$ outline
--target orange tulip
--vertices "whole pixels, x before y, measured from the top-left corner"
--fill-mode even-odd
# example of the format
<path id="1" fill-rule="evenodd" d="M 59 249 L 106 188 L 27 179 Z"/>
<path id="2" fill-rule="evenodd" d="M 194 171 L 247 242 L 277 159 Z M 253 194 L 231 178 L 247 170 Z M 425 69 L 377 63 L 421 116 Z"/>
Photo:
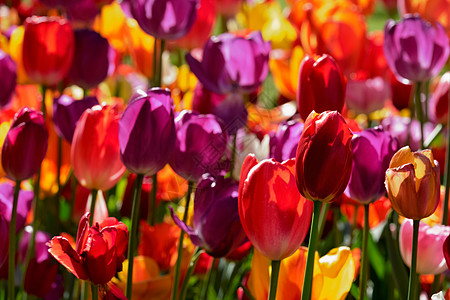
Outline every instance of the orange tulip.
<path id="1" fill-rule="evenodd" d="M 71 155 L 71 159 L 74 173 L 80 183 L 84 186 L 90 189 L 107 190 L 114 186 L 124 173 L 125 167 L 120 159 L 118 133 L 120 115 L 118 113 L 116 108 L 107 105 L 103 106 L 97 105 L 85 111 L 79 120 L 75 130 L 72 142 Z"/>
<path id="2" fill-rule="evenodd" d="M 369 207 L 369 227 L 373 228 L 377 226 L 386 219 L 391 208 L 391 204 L 388 198 L 382 196 L 381 198 L 373 202 Z M 356 226 L 353 224 L 355 209 L 357 214 L 356 219 L 356 224 L 359 228 L 363 228 L 364 220 L 364 206 L 356 202 L 354 204 L 350 203 L 341 203 L 340 208 L 342 214 L 346 216 L 350 224 L 351 225 Z"/>
<path id="3" fill-rule="evenodd" d="M 397 211 L 401 216 L 415 220 L 419 220 L 430 216 L 437 208 L 440 198 L 440 186 L 439 167 L 438 162 L 434 160 L 432 151 L 428 149 L 417 152 L 412 152 L 409 146 L 405 146 L 396 152 L 392 158 L 390 163 L 389 168 L 386 172 L 386 178 L 385 183 L 387 192 L 393 209 Z"/>

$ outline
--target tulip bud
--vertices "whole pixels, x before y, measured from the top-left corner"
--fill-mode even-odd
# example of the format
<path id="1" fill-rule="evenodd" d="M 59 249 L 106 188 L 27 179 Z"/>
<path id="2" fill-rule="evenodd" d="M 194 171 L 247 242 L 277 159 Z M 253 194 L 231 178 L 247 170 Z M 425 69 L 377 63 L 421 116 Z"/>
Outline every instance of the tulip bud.
<path id="1" fill-rule="evenodd" d="M 247 239 L 239 218 L 238 205 L 238 183 L 229 178 L 225 178 L 221 176 L 212 177 L 208 174 L 204 174 L 198 183 L 196 190 L 194 201 L 194 205 L 193 228 L 182 222 L 179 218 L 172 214 L 175 222 L 180 228 L 187 232 L 194 244 L 203 248 L 210 255 L 214 257 L 223 257 L 232 252 L 244 243 Z"/>
<path id="2" fill-rule="evenodd" d="M 417 256 L 421 258 L 417 260 L 417 273 L 422 274 L 440 274 L 446 270 L 447 268 L 444 255 L 445 251 L 442 251 L 445 240 L 450 233 L 450 227 L 442 225 L 435 225 L 432 227 L 420 221 L 419 227 Z M 410 268 L 411 263 L 413 232 L 413 221 L 410 219 L 405 219 L 400 227 L 399 238 L 399 246 L 401 255 L 404 262 Z"/>
<path id="3" fill-rule="evenodd" d="M 173 106 L 170 91 L 158 88 L 153 88 L 147 92 L 139 91 L 134 94 L 119 123 L 119 132 L 120 154 L 123 162 L 127 169 L 136 174 L 153 175 L 163 168 L 168 162 L 172 154 L 175 143 L 175 128 Z"/>
<path id="4" fill-rule="evenodd" d="M 346 86 L 347 82 L 340 68 L 331 56 L 325 54 L 316 60 L 310 56 L 306 56 L 303 60 L 300 66 L 299 83 L 297 94 L 298 109 L 301 117 L 304 121 L 313 110 L 319 113 L 329 110 L 336 110 L 341 113 L 344 105 L 345 99 Z"/>
<path id="5" fill-rule="evenodd" d="M 188 111 L 182 111 L 175 120 L 176 132 L 176 137 L 175 148 L 170 159 L 169 164 L 176 173 L 187 180 L 197 182 L 205 172 L 216 176 L 221 170 L 218 164 L 226 149 L 228 136 L 221 121 L 219 121 L 213 114 L 201 115 Z"/>
<path id="6" fill-rule="evenodd" d="M 446 72 L 441 78 L 435 90 L 430 99 L 430 103 L 432 103 L 432 107 L 431 107 L 438 122 L 443 124 L 447 124 L 448 114 L 449 90 L 450 92 L 450 72 Z"/>
<path id="7" fill-rule="evenodd" d="M 142 29 L 148 34 L 160 39 L 168 39 L 166 40 L 176 39 L 186 35 L 196 20 L 197 12 L 197 6 L 200 0 L 125 0 L 124 2 L 129 8 L 132 17 L 136 19 Z"/>
<path id="8" fill-rule="evenodd" d="M 108 41 L 96 32 L 88 29 L 84 29 L 80 30 L 76 30 L 74 34 L 75 38 L 75 49 L 72 64 L 67 76 L 70 82 L 84 89 L 89 89 L 98 85 L 107 77 L 110 64 L 109 59 L 109 54 L 112 49 L 110 47 Z"/>
<path id="9" fill-rule="evenodd" d="M 386 189 L 393 209 L 398 212 L 401 216 L 415 220 L 419 220 L 430 216 L 436 209 L 440 199 L 440 184 L 439 167 L 438 162 L 434 160 L 432 151 L 428 149 L 417 152 L 412 152 L 409 146 L 405 146 L 395 153 L 390 162 L 389 168 L 386 172 L 385 183 Z"/>
<path id="10" fill-rule="evenodd" d="M 398 144 L 397 140 L 393 138 L 389 132 L 385 132 L 382 127 L 375 127 L 363 131 L 354 135 L 352 139 L 353 163 L 351 176 L 347 188 L 345 192 L 348 197 L 361 203 L 366 204 L 376 200 L 380 197 L 385 194 L 384 177 L 390 161 L 392 157 L 398 148 Z"/>
<path id="11" fill-rule="evenodd" d="M 186 60 L 193 73 L 206 88 L 215 93 L 222 94 L 239 91 L 247 93 L 253 92 L 262 84 L 268 73 L 268 65 L 269 53 L 271 49 L 270 42 L 266 42 L 259 31 L 250 33 L 246 38 L 237 36 L 230 33 L 226 33 L 210 38 L 205 45 L 203 51 L 203 57 L 201 62 L 196 59 L 190 54 L 186 54 Z M 229 53 L 235 53 L 232 57 Z"/>
<path id="12" fill-rule="evenodd" d="M 16 63 L 12 59 L 12 58 L 0 50 L 0 72 L 1 76 L 0 87 L 0 108 L 4 108 L 10 103 L 16 86 L 17 74 L 17 70 Z"/>
<path id="13" fill-rule="evenodd" d="M 293 254 L 301 245 L 309 229 L 314 204 L 301 196 L 295 185 L 295 160 L 291 159 L 280 163 L 271 158 L 258 162 L 254 156 L 250 154 L 245 160 L 242 168 L 239 186 L 239 213 L 242 225 L 249 239 L 256 249 L 271 260 L 281 260 Z"/>
<path id="14" fill-rule="evenodd" d="M 125 170 L 125 168 L 120 159 L 118 132 L 119 126 L 119 115 L 116 109 L 110 106 L 101 106 L 97 105 L 85 111 L 80 118 L 74 132 L 71 150 L 71 160 L 74 173 L 80 183 L 84 186 L 90 189 L 107 190 L 113 187 L 119 181 Z"/>
<path id="15" fill-rule="evenodd" d="M 63 95 L 54 99 L 53 108 L 53 120 L 55 127 L 55 129 L 59 136 L 63 138 L 70 143 L 72 142 L 73 136 L 77 123 L 83 112 L 87 109 L 99 104 L 97 98 L 93 97 L 89 97 L 79 100 L 75 100 L 69 96 L 63 94 Z"/>
<path id="16" fill-rule="evenodd" d="M 4 170 L 8 177 L 13 180 L 24 180 L 33 176 L 39 169 L 47 151 L 48 139 L 48 134 L 42 113 L 33 110 L 25 106 L 15 114 L 14 119 L 8 132 L 3 144 L 1 156 L 2 164 Z"/>
<path id="17" fill-rule="evenodd" d="M 385 32 L 384 51 L 389 67 L 395 74 L 400 81 L 424 82 L 437 75 L 445 64 L 449 55 L 450 50 L 449 39 L 444 29 L 440 23 L 436 22 L 434 26 L 424 20 L 418 15 L 406 15 L 401 21 L 397 22 L 389 19 L 385 26 Z"/>
<path id="18" fill-rule="evenodd" d="M 325 202 L 330 202 L 336 197 L 342 194 L 348 183 L 351 174 L 353 157 L 351 140 L 352 134 L 342 116 L 337 111 L 328 111 L 318 114 L 313 111 L 306 120 L 302 134 L 299 141 L 296 156 L 296 180 L 298 189 L 303 196 L 310 200 L 319 200 Z"/>
<path id="19" fill-rule="evenodd" d="M 25 31 L 23 39 L 23 64 L 28 77 L 36 83 L 48 86 L 54 86 L 60 82 L 66 75 L 71 65 L 74 52 L 74 35 L 71 27 L 68 21 L 64 19 L 54 17 L 50 18 L 33 16 L 25 21 Z"/>

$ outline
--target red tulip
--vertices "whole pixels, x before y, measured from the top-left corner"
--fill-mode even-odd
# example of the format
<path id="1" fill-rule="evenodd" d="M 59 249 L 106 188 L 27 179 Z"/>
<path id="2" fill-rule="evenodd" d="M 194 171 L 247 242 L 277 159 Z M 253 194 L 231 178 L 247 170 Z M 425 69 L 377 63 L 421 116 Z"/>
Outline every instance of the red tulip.
<path id="1" fill-rule="evenodd" d="M 88 212 L 81 218 L 77 232 L 76 249 L 74 250 L 70 243 L 65 237 L 59 236 L 54 237 L 47 245 L 50 247 L 49 252 L 59 262 L 78 278 L 84 280 L 88 280 L 95 284 L 103 285 L 108 283 L 116 273 L 122 270 L 122 264 L 125 259 L 128 242 L 128 231 L 126 225 L 118 221 L 114 218 L 106 218 L 101 224 L 97 224 L 89 228 L 89 217 L 90 213 Z"/>
<path id="2" fill-rule="evenodd" d="M 309 229 L 313 207 L 313 203 L 301 196 L 296 187 L 294 174 L 295 166 L 295 160 L 291 159 L 281 163 L 277 162 L 273 159 L 268 159 L 258 162 L 254 155 L 250 154 L 246 157 L 242 168 L 239 186 L 239 195 L 238 202 L 240 219 L 247 236 L 256 249 L 272 260 L 281 260 L 293 254 L 301 245 Z"/>
<path id="3" fill-rule="evenodd" d="M 76 126 L 72 142 L 71 155 L 71 160 L 75 176 L 83 186 L 90 189 L 107 190 L 114 186 L 124 173 L 125 167 L 121 161 L 120 156 L 118 133 L 120 116 L 115 108 L 107 105 L 103 106 L 97 105 L 85 111 L 80 118 Z"/>
<path id="4" fill-rule="evenodd" d="M 47 151 L 48 141 L 48 134 L 42 113 L 33 110 L 25 106 L 15 114 L 14 120 L 5 138 L 1 153 L 1 159 L 3 168 L 7 176 L 13 180 L 24 180 L 33 176 L 39 169 Z"/>
<path id="5" fill-rule="evenodd" d="M 346 80 L 340 68 L 331 56 L 325 54 L 316 60 L 310 56 L 306 56 L 303 60 L 300 67 L 299 82 L 297 93 L 298 110 L 302 119 L 305 120 L 313 110 L 319 113 L 328 110 L 336 110 L 342 112 L 345 100 Z"/>
<path id="6" fill-rule="evenodd" d="M 298 189 L 303 196 L 311 200 L 319 200 L 323 202 L 330 202 L 336 197 L 342 194 L 348 183 L 351 174 L 353 157 L 351 144 L 352 134 L 342 116 L 337 111 L 329 111 L 318 114 L 313 111 L 308 117 L 305 122 L 304 128 L 298 146 L 296 156 L 296 180 Z"/>
<path id="7" fill-rule="evenodd" d="M 26 19 L 23 41 L 23 62 L 25 70 L 29 78 L 35 82 L 41 84 L 48 86 L 54 86 L 62 80 L 68 72 L 71 65 L 74 53 L 74 35 L 71 27 L 68 21 L 64 19 L 56 17 L 40 17 L 34 16 Z"/>

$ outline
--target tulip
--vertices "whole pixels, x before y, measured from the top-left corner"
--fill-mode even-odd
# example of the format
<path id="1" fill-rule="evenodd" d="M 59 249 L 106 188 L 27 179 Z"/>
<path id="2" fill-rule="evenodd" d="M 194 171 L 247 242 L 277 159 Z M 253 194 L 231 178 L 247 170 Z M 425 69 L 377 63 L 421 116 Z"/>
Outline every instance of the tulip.
<path id="1" fill-rule="evenodd" d="M 99 103 L 96 97 L 89 97 L 79 100 L 75 100 L 69 96 L 63 94 L 63 95 L 54 99 L 53 108 L 53 122 L 55 126 L 55 129 L 59 136 L 63 138 L 70 143 L 72 142 L 74 132 L 78 121 L 81 116 L 85 110 L 99 104 Z"/>
<path id="2" fill-rule="evenodd" d="M 18 197 L 17 210 L 16 223 L 15 227 L 17 233 L 24 228 L 26 221 L 28 215 L 31 208 L 33 197 L 33 191 L 20 190 Z M 0 214 L 8 224 L 9 222 L 10 224 L 13 207 L 13 201 L 14 185 L 9 182 L 5 182 L 0 185 Z"/>
<path id="3" fill-rule="evenodd" d="M 0 82 L 1 85 L 0 90 L 0 108 L 6 107 L 10 103 L 16 86 L 17 76 L 17 69 L 16 64 L 9 55 L 5 54 L 4 52 L 0 50 L 0 72 L 2 75 L 2 79 Z"/>
<path id="4" fill-rule="evenodd" d="M 341 115 L 335 111 L 328 111 L 320 114 L 313 112 L 306 119 L 303 131 L 299 141 L 296 156 L 296 179 L 298 188 L 301 194 L 308 199 L 313 200 L 319 200 L 323 202 L 329 202 L 344 192 L 350 178 L 352 166 L 352 146 L 351 142 L 352 134 Z M 336 176 L 337 171 L 341 176 Z"/>
<path id="5" fill-rule="evenodd" d="M 239 10 L 242 4 L 242 0 L 216 0 L 216 11 L 217 13 L 225 16 L 226 17 L 231 17 L 235 15 Z"/>
<path id="6" fill-rule="evenodd" d="M 346 187 L 350 178 L 352 162 L 353 158 L 351 140 L 352 134 L 341 115 L 336 111 L 328 111 L 318 114 L 313 110 L 305 121 L 304 128 L 299 141 L 296 155 L 295 176 L 298 189 L 304 197 L 314 202 L 313 219 L 310 234 L 310 240 L 308 248 L 309 253 L 308 255 L 302 295 L 302 300 L 311 298 L 312 279 L 314 266 L 314 259 L 313 255 L 316 249 L 319 215 L 322 206 L 322 202 L 327 203 L 331 202 L 334 198 L 342 194 Z M 337 172 L 341 175 L 336 177 Z"/>
<path id="7" fill-rule="evenodd" d="M 23 39 L 23 62 L 25 70 L 29 78 L 35 82 L 47 86 L 55 86 L 65 77 L 71 65 L 74 53 L 74 35 L 71 27 L 68 21 L 64 19 L 53 17 L 50 18 L 33 16 L 25 21 L 25 31 Z"/>
<path id="8" fill-rule="evenodd" d="M 237 93 L 233 93 L 228 95 L 224 100 L 213 109 L 212 113 L 222 120 L 227 131 L 229 135 L 236 135 L 237 131 L 247 125 L 248 113 L 243 97 Z"/>
<path id="9" fill-rule="evenodd" d="M 437 21 L 435 27 L 417 15 L 406 15 L 401 21 L 397 22 L 390 20 L 385 24 L 385 34 L 384 51 L 389 66 L 400 81 L 424 82 L 437 75 L 445 64 L 449 55 L 450 49 L 449 40 L 443 27 Z"/>
<path id="10" fill-rule="evenodd" d="M 277 162 L 273 159 L 269 159 L 258 162 L 253 154 L 249 154 L 244 162 L 239 183 L 239 213 L 243 227 L 250 241 L 262 254 L 272 260 L 281 260 L 293 254 L 302 243 L 308 230 L 312 211 L 312 203 L 301 196 L 295 186 L 295 178 L 294 174 L 295 160 L 291 159 L 281 163 Z"/>
<path id="11" fill-rule="evenodd" d="M 276 132 L 270 138 L 270 157 L 272 157 L 277 161 L 281 162 L 295 157 L 298 144 L 298 140 L 299 140 L 304 127 L 303 123 L 290 120 L 291 121 L 284 122 L 280 124 Z"/>
<path id="12" fill-rule="evenodd" d="M 393 116 L 390 116 L 382 120 L 381 125 L 383 126 L 384 130 L 389 132 L 394 138 L 398 140 L 400 148 L 404 146 L 409 145 L 412 151 L 416 151 L 420 149 L 420 123 L 416 120 L 412 120 L 407 117 L 403 117 L 397 115 Z M 434 128 L 433 124 L 429 122 L 424 124 L 424 135 L 426 138 L 430 135 Z"/>
<path id="13" fill-rule="evenodd" d="M 395 153 L 390 162 L 389 168 L 386 172 L 386 178 L 385 183 L 387 192 L 393 208 L 400 215 L 407 218 L 413 219 L 413 227 L 411 264 L 408 295 L 408 300 L 416 299 L 416 273 L 417 255 L 420 219 L 430 216 L 437 208 L 440 198 L 440 188 L 439 165 L 433 158 L 432 151 L 428 149 L 413 153 L 407 145 Z"/>
<path id="14" fill-rule="evenodd" d="M 417 262 L 417 273 L 422 274 L 439 274 L 448 269 L 445 261 L 443 248 L 445 239 L 447 238 L 450 233 L 450 227 L 442 225 L 435 225 L 432 227 L 420 221 L 419 230 L 417 255 L 421 258 Z M 412 247 L 413 225 L 413 221 L 410 219 L 405 219 L 400 228 L 399 241 L 400 252 L 404 262 L 409 268 L 411 265 Z"/>
<path id="15" fill-rule="evenodd" d="M 48 133 L 44 123 L 43 115 L 25 106 L 15 114 L 13 121 L 3 144 L 1 156 L 3 169 L 9 178 L 16 181 L 21 181 L 30 178 L 37 172 L 46 153 L 48 140 Z"/>
<path id="16" fill-rule="evenodd" d="M 388 88 L 387 82 L 381 77 L 375 77 L 373 78 L 365 78 L 350 80 L 348 81 L 345 101 L 349 109 L 353 110 L 357 114 L 369 114 L 383 108 L 385 104 L 385 102 L 389 97 L 390 90 Z"/>
<path id="17" fill-rule="evenodd" d="M 97 1 L 93 0 L 78 0 L 78 3 L 75 5 L 71 5 L 66 8 L 67 12 L 68 15 L 70 19 L 75 21 L 88 23 L 92 22 L 95 18 L 100 12 L 99 6 L 95 3 Z"/>
<path id="18" fill-rule="evenodd" d="M 119 115 L 116 109 L 110 106 L 99 106 L 97 105 L 85 111 L 81 116 L 75 129 L 72 142 L 71 153 L 71 160 L 74 173 L 80 183 L 86 188 L 100 190 L 108 190 L 116 184 L 124 173 L 125 168 L 120 159 L 118 131 L 119 129 Z"/>
<path id="19" fill-rule="evenodd" d="M 300 116 L 304 121 L 313 110 L 319 113 L 329 110 L 336 110 L 342 112 L 345 100 L 346 84 L 346 79 L 341 70 L 333 58 L 328 55 L 323 55 L 317 60 L 307 55 L 303 60 L 300 66 L 299 85 L 297 92 L 297 100 Z"/>
<path id="20" fill-rule="evenodd" d="M 352 170 L 349 182 L 345 192 L 348 197 L 363 204 L 367 204 L 381 197 L 385 192 L 384 180 L 385 174 L 392 157 L 398 148 L 398 144 L 397 140 L 393 138 L 389 132 L 384 131 L 382 127 L 375 127 L 363 131 L 354 135 L 352 139 L 353 163 Z"/>
<path id="21" fill-rule="evenodd" d="M 89 89 L 98 85 L 107 77 L 110 66 L 109 58 L 109 54 L 112 49 L 109 45 L 108 41 L 96 32 L 88 29 L 82 29 L 74 31 L 75 43 L 75 47 L 73 60 L 67 76 L 70 82 L 84 89 Z"/>
<path id="22" fill-rule="evenodd" d="M 174 40 L 173 43 L 177 46 L 184 49 L 188 49 L 201 48 L 205 43 L 211 34 L 216 17 L 215 12 L 216 4 L 217 0 L 199 0 L 199 6 L 197 10 L 197 17 L 193 25 L 187 34 L 183 37 L 179 39 Z"/>
<path id="23" fill-rule="evenodd" d="M 219 94 L 223 94 L 238 91 L 246 93 L 254 92 L 262 83 L 268 73 L 268 59 L 271 48 L 270 43 L 264 41 L 260 32 L 252 32 L 246 38 L 236 36 L 230 33 L 225 33 L 215 37 L 211 37 L 204 46 L 203 53 L 203 58 L 201 62 L 196 59 L 189 53 L 186 55 L 186 59 L 192 71 L 203 85 L 209 90 Z M 236 55 L 230 55 L 230 53 L 236 53 Z"/>
<path id="24" fill-rule="evenodd" d="M 176 137 L 175 148 L 169 161 L 170 165 L 176 173 L 187 180 L 194 182 L 198 181 L 204 173 L 210 173 L 215 176 L 220 170 L 218 163 L 222 157 L 226 148 L 227 142 L 227 134 L 221 122 L 213 115 L 201 115 L 188 111 L 183 111 L 177 117 L 175 121 L 176 131 Z"/>
<path id="25" fill-rule="evenodd" d="M 139 91 L 134 95 L 119 122 L 119 131 L 120 155 L 123 162 L 127 169 L 136 174 L 153 175 L 163 168 L 168 162 L 172 154 L 175 143 L 175 129 L 173 107 L 170 91 L 158 88 L 153 88 L 147 92 Z"/>
<path id="26" fill-rule="evenodd" d="M 113 278 L 116 273 L 122 270 L 122 264 L 125 259 L 128 237 L 128 231 L 126 225 L 118 221 L 114 218 L 106 218 L 102 223 L 89 227 L 89 213 L 87 213 L 81 218 L 78 229 L 76 244 L 76 248 L 74 249 L 67 238 L 60 236 L 53 237 L 48 244 L 50 254 L 60 263 L 79 279 L 88 280 L 94 284 L 99 285 L 105 285 Z"/>
<path id="27" fill-rule="evenodd" d="M 439 185 L 440 187 L 439 166 L 433 157 L 432 150 L 423 150 L 419 152 L 412 152 L 407 145 L 396 152 L 390 162 L 389 168 L 386 172 L 385 184 L 387 192 L 393 208 L 403 217 L 418 220 L 428 217 L 435 211 L 440 199 Z"/>
<path id="28" fill-rule="evenodd" d="M 129 0 L 125 0 L 125 2 L 129 7 L 132 17 L 136 19 L 142 29 L 148 34 L 160 39 L 166 39 L 170 40 L 180 38 L 187 34 L 195 22 L 197 14 L 197 6 L 200 0 L 139 0 L 135 1 Z"/>
<path id="29" fill-rule="evenodd" d="M 194 245 L 204 248 L 207 253 L 212 256 L 218 258 L 226 256 L 243 244 L 246 240 L 246 236 L 241 224 L 239 217 L 238 206 L 238 183 L 229 178 L 225 178 L 221 176 L 212 177 L 210 174 L 204 174 L 197 184 L 194 200 L 193 228 L 184 223 L 172 212 L 172 216 L 176 224 L 189 235 Z"/>
<path id="30" fill-rule="evenodd" d="M 157 263 L 160 269 L 164 271 L 169 270 L 174 265 L 177 248 L 177 244 L 180 233 L 180 229 L 175 225 L 164 222 L 151 226 L 141 220 L 140 232 L 141 230 L 141 237 L 138 249 L 138 254 L 154 259 Z"/>
<path id="31" fill-rule="evenodd" d="M 449 93 L 450 87 L 450 72 L 446 72 L 441 78 L 436 88 L 431 97 L 432 109 L 434 109 L 434 114 L 438 122 L 443 124 L 447 124 L 448 114 Z"/>
<path id="32" fill-rule="evenodd" d="M 331 250 L 325 255 L 320 258 L 316 251 L 315 260 L 315 269 L 312 299 L 322 300 L 329 299 L 345 299 L 352 285 L 355 272 L 355 267 L 356 263 L 354 255 L 351 250 L 347 247 L 342 246 Z M 307 248 L 301 246 L 293 255 L 282 261 L 280 270 L 279 289 L 277 292 L 277 299 L 289 300 L 300 299 L 302 291 L 303 276 L 305 268 Z M 250 275 L 247 282 L 247 287 L 256 300 L 263 300 L 267 299 L 267 295 L 269 279 L 269 260 L 256 250 L 255 250 L 252 258 Z"/>
<path id="33" fill-rule="evenodd" d="M 445 29 L 447 33 L 450 33 L 450 19 L 447 10 L 450 4 L 449 0 L 424 0 L 420 1 L 410 0 L 402 0 L 398 1 L 393 1 L 398 10 L 399 15 L 403 15 L 411 13 L 415 13 L 419 15 L 426 20 L 432 23 L 437 22 L 441 23 Z"/>

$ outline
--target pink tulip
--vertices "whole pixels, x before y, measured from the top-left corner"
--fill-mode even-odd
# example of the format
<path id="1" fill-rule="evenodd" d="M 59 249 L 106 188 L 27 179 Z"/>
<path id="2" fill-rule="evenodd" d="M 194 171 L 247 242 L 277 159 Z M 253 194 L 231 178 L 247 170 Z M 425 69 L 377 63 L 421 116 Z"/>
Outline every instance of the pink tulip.
<path id="1" fill-rule="evenodd" d="M 446 263 L 442 249 L 445 240 L 450 233 L 450 226 L 438 225 L 431 227 L 424 223 L 420 222 L 418 239 L 417 268 L 417 273 L 422 274 L 439 274 L 447 269 Z M 410 219 L 405 219 L 401 226 L 399 238 L 400 250 L 403 260 L 406 265 L 410 266 L 411 260 L 412 245 L 413 225 L 413 221 Z"/>

